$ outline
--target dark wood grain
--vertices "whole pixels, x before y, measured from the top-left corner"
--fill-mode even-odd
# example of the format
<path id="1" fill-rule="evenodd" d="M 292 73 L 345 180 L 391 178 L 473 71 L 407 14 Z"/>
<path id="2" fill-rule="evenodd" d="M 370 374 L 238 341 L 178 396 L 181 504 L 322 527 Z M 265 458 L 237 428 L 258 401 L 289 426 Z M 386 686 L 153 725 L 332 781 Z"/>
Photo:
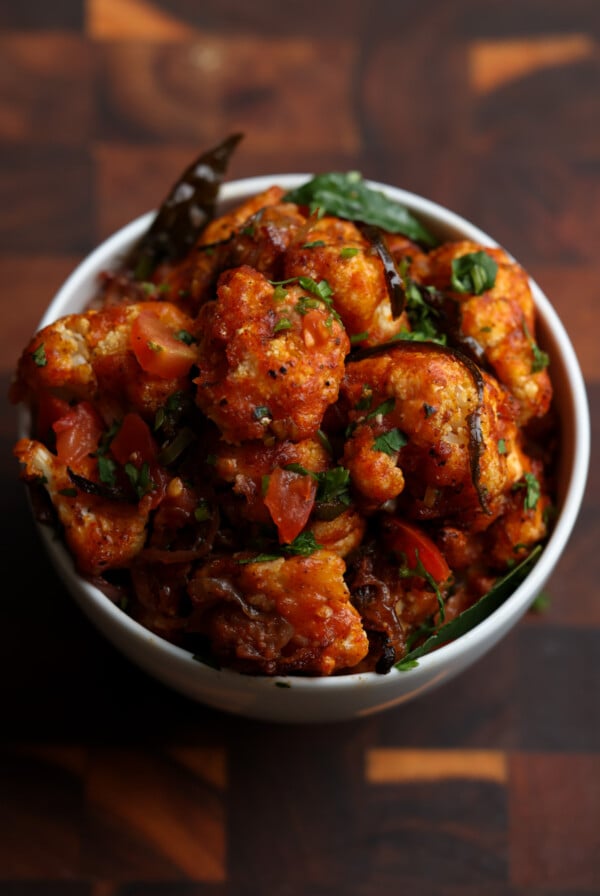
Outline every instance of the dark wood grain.
<path id="1" fill-rule="evenodd" d="M 503 2 L 388 0 L 293 4 L 237 0 L 32 0 L 0 4 L 0 280 L 2 286 L 0 452 L 2 503 L 0 549 L 5 570 L 0 629 L 0 896 L 333 896 L 409 892 L 425 896 L 562 896 L 600 894 L 600 676 L 600 476 L 596 462 L 600 400 L 598 208 L 600 201 L 600 6 L 592 0 Z M 548 608 L 525 618 L 497 647 L 450 684 L 396 710 L 354 722 L 303 727 L 269 725 L 226 716 L 180 697 L 137 670 L 105 641 L 70 601 L 40 547 L 11 454 L 17 419 L 5 396 L 17 356 L 61 281 L 96 242 L 158 202 L 191 156 L 239 128 L 246 137 L 231 166 L 231 176 L 298 171 L 360 169 L 365 175 L 425 194 L 471 218 L 505 245 L 540 282 L 568 329 L 582 364 L 592 411 L 594 453 L 584 504 L 570 543 L 547 586 Z"/>

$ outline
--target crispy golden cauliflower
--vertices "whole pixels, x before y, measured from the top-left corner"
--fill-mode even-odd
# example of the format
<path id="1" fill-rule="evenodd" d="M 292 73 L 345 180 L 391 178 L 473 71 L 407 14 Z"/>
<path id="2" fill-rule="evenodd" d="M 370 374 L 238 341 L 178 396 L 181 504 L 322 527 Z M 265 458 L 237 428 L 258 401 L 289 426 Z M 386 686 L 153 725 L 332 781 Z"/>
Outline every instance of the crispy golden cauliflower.
<path id="1" fill-rule="evenodd" d="M 276 288 L 261 274 L 249 267 L 243 266 L 227 272 L 221 279 L 216 300 L 205 305 L 200 314 L 199 376 L 196 380 L 198 405 L 219 427 L 225 440 L 232 443 L 272 436 L 282 440 L 298 441 L 313 436 L 319 428 L 325 409 L 336 400 L 344 369 L 344 359 L 350 345 L 345 331 L 326 302 L 299 286 Z"/>
<path id="2" fill-rule="evenodd" d="M 381 260 L 353 223 L 327 216 L 314 221 L 302 235 L 302 240 L 291 244 L 285 255 L 284 277 L 308 276 L 318 281 L 325 280 L 332 289 L 334 306 L 341 318 L 350 337 L 362 337 L 361 342 L 366 345 L 382 343 L 409 327 L 406 315 L 393 319 L 389 296 Z"/>
<path id="3" fill-rule="evenodd" d="M 351 668 L 365 656 L 368 650 L 368 642 L 358 613 L 350 602 L 350 595 L 344 579 L 345 563 L 339 556 L 329 551 L 318 551 L 306 557 L 279 558 L 268 562 L 248 562 L 253 558 L 240 556 L 213 558 L 197 570 L 188 588 L 194 609 L 189 621 L 189 629 L 209 637 L 214 654 L 224 664 L 244 672 L 268 674 L 298 673 L 328 675 Z"/>
<path id="4" fill-rule="evenodd" d="M 450 351 L 432 344 L 398 343 L 397 347 L 379 355 L 348 363 L 342 393 L 355 428 L 345 447 L 344 462 L 352 474 L 354 485 L 368 501 L 381 503 L 402 493 L 403 503 L 412 516 L 427 518 L 446 517 L 459 513 L 472 524 L 475 516 L 488 524 L 502 510 L 503 498 L 522 474 L 514 407 L 506 394 L 494 379 L 481 372 Z"/>
<path id="5" fill-rule="evenodd" d="M 415 273 L 421 282 L 446 291 L 460 305 L 460 329 L 464 335 L 471 338 L 482 347 L 486 359 L 497 377 L 511 392 L 519 402 L 519 422 L 521 426 L 533 417 L 542 417 L 548 410 L 552 395 L 552 389 L 544 357 L 536 345 L 535 314 L 534 305 L 528 278 L 524 270 L 501 249 L 486 247 L 470 241 L 458 241 L 444 244 L 419 260 Z M 494 286 L 478 296 L 452 290 L 452 261 L 465 255 L 483 251 L 498 264 Z"/>
<path id="6" fill-rule="evenodd" d="M 40 395 L 46 393 L 71 401 L 95 401 L 106 419 L 115 419 L 129 410 L 135 410 L 151 420 L 157 410 L 173 392 L 190 389 L 187 376 L 171 375 L 158 375 L 141 366 L 137 358 L 141 351 L 134 343 L 134 326 L 141 313 L 150 314 L 173 333 L 192 330 L 194 325 L 190 318 L 170 302 L 149 302 L 123 305 L 66 316 L 47 326 L 34 336 L 19 360 L 14 395 L 19 400 L 26 398 L 34 404 Z M 142 349 L 151 357 L 163 348 L 156 342 L 155 352 L 143 345 Z"/>
<path id="7" fill-rule="evenodd" d="M 24 466 L 22 475 L 25 480 L 34 483 L 42 483 L 52 501 L 64 530 L 67 543 L 74 557 L 78 570 L 85 575 L 99 575 L 107 570 L 127 566 L 143 548 L 146 537 L 146 527 L 149 516 L 148 509 L 143 509 L 142 504 L 127 504 L 86 494 L 75 488 L 65 466 L 39 442 L 22 438 L 15 447 L 15 455 Z"/>

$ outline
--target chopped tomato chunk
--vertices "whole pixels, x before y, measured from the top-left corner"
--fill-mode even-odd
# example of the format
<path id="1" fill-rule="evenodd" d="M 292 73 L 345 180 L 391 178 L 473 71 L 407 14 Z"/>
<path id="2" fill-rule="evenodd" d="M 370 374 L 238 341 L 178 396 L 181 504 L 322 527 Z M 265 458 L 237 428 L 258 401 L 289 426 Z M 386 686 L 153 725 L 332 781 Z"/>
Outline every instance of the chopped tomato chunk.
<path id="1" fill-rule="evenodd" d="M 313 477 L 277 467 L 270 476 L 267 490 L 264 501 L 278 530 L 280 543 L 291 543 L 302 530 L 307 522 L 313 507 L 317 488 L 316 483 Z"/>
<path id="2" fill-rule="evenodd" d="M 131 325 L 131 346 L 137 360 L 144 371 L 164 379 L 182 377 L 186 375 L 196 360 L 196 348 L 177 336 L 177 330 L 172 328 L 153 311 L 149 309 L 142 311 Z"/>
<path id="3" fill-rule="evenodd" d="M 149 427 L 139 414 L 129 412 L 124 418 L 118 431 L 111 443 L 111 451 L 116 460 L 122 464 L 129 462 L 135 455 L 140 463 L 157 461 L 157 448 Z"/>
<path id="4" fill-rule="evenodd" d="M 385 525 L 386 541 L 395 553 L 404 555 L 407 567 L 412 570 L 417 568 L 420 561 L 425 569 L 438 584 L 444 582 L 449 578 L 451 571 L 442 553 L 431 539 L 420 529 L 414 525 L 399 519 L 390 519 Z"/>
<path id="5" fill-rule="evenodd" d="M 47 436 L 50 429 L 57 420 L 68 415 L 71 410 L 70 405 L 65 400 L 55 397 L 51 392 L 40 392 L 38 399 L 37 415 L 36 420 L 36 429 L 39 437 L 43 439 Z"/>
<path id="6" fill-rule="evenodd" d="M 91 454 L 97 450 L 99 441 L 104 429 L 103 423 L 99 415 L 89 402 L 81 402 L 53 423 L 52 427 L 56 435 L 56 452 L 60 461 L 77 472 L 83 472 L 88 465 L 84 463 Z"/>
<path id="7" fill-rule="evenodd" d="M 113 457 L 122 465 L 130 463 L 140 471 L 145 463 L 149 467 L 150 487 L 148 493 L 150 499 L 149 503 L 152 508 L 157 507 L 164 498 L 169 478 L 168 474 L 158 462 L 158 450 L 150 429 L 141 416 L 135 413 L 130 413 L 125 416 L 119 429 L 111 443 L 110 448 Z"/>

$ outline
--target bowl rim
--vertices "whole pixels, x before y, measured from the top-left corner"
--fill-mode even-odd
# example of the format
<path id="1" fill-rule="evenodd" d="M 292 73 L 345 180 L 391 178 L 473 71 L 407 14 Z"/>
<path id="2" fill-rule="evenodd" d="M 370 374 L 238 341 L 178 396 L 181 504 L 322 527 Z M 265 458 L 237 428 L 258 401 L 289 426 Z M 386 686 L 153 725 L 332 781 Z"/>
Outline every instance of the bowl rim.
<path id="1" fill-rule="evenodd" d="M 550 301 L 534 279 L 529 277 L 537 313 L 552 334 L 564 363 L 572 406 L 579 410 L 574 414 L 573 461 L 565 487 L 561 512 L 536 564 L 523 581 L 500 606 L 468 632 L 419 659 L 418 666 L 401 672 L 393 667 L 388 674 L 412 677 L 427 672 L 430 676 L 440 673 L 463 654 L 485 649 L 485 643 L 494 641 L 494 633 L 503 633 L 526 611 L 549 577 L 573 530 L 584 495 L 590 459 L 590 415 L 584 379 L 571 340 Z M 334 676 L 307 677 L 290 674 L 271 676 L 249 676 L 224 668 L 215 668 L 194 658 L 193 653 L 160 637 L 130 617 L 97 588 L 78 574 L 65 543 L 50 536 L 50 526 L 36 521 L 46 546 L 57 562 L 71 592 L 83 592 L 98 614 L 125 631 L 138 642 L 153 643 L 158 653 L 165 653 L 177 664 L 196 670 L 195 674 L 206 674 L 254 688 L 272 687 L 274 682 L 293 682 L 295 692 L 306 693 L 318 688 L 351 689 L 359 683 L 373 686 L 389 679 L 375 672 L 350 673 Z M 126 224 L 104 240 L 79 263 L 58 290 L 41 318 L 38 330 L 66 313 L 63 307 L 72 295 L 95 280 L 100 271 L 109 269 L 128 246 L 146 230 L 157 212 L 149 211 Z M 492 237 L 462 216 L 423 196 L 379 181 L 365 180 L 368 185 L 385 193 L 420 216 L 430 218 L 443 230 L 457 231 L 458 237 L 495 247 L 499 245 Z M 290 190 L 314 176 L 309 173 L 280 174 L 276 173 L 232 180 L 222 185 L 218 203 L 220 207 L 258 193 L 275 184 Z M 20 407 L 19 418 L 20 436 L 28 433 L 29 413 Z"/>

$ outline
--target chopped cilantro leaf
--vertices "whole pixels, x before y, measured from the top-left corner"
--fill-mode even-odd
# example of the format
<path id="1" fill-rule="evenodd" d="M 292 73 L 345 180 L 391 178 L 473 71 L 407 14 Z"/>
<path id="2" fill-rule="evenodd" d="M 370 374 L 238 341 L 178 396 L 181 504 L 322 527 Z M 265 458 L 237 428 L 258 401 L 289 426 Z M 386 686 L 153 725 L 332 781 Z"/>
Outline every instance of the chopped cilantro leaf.
<path id="1" fill-rule="evenodd" d="M 529 510 L 534 510 L 541 496 L 541 489 L 539 481 L 533 473 L 528 472 L 524 474 L 523 479 L 516 483 L 513 487 L 514 490 L 524 488 L 526 491 L 524 502 L 524 509 Z"/>
<path id="2" fill-rule="evenodd" d="M 377 437 L 374 441 L 373 450 L 382 452 L 391 456 L 399 451 L 402 447 L 406 445 L 408 441 L 406 435 L 396 428 Z"/>
<path id="3" fill-rule="evenodd" d="M 124 464 L 124 470 L 139 499 L 143 498 L 147 494 L 155 488 L 155 484 L 151 478 L 148 463 L 144 462 L 139 470 L 131 463 Z"/>
<path id="4" fill-rule="evenodd" d="M 271 419 L 271 414 L 268 407 L 264 406 L 258 406 L 253 409 L 252 414 L 253 418 L 258 421 L 264 420 L 267 418 Z"/>
<path id="5" fill-rule="evenodd" d="M 339 257 L 344 259 L 351 258 L 355 256 L 359 253 L 360 249 L 357 247 L 345 247 L 339 252 Z"/>
<path id="6" fill-rule="evenodd" d="M 494 286 L 498 267 L 496 261 L 485 251 L 469 253 L 452 260 L 451 286 L 456 292 L 480 295 Z"/>
<path id="7" fill-rule="evenodd" d="M 291 555 L 309 556 L 318 550 L 322 549 L 322 545 L 316 542 L 314 534 L 310 531 L 301 532 L 290 544 L 282 546 L 283 553 Z"/>
<path id="8" fill-rule="evenodd" d="M 188 345 L 192 345 L 197 341 L 191 333 L 184 329 L 182 329 L 175 334 L 176 338 L 181 341 Z"/>
<path id="9" fill-rule="evenodd" d="M 116 462 L 102 454 L 98 454 L 97 460 L 99 477 L 101 482 L 110 486 L 114 486 L 116 482 Z"/>
<path id="10" fill-rule="evenodd" d="M 45 351 L 44 343 L 40 343 L 37 349 L 33 352 L 31 356 L 38 367 L 43 367 L 47 365 L 47 359 Z"/>
<path id="11" fill-rule="evenodd" d="M 395 398 L 392 397 L 387 399 L 378 406 L 367 415 L 366 419 L 371 419 L 381 415 L 384 416 L 389 413 L 394 409 L 395 405 Z"/>
<path id="12" fill-rule="evenodd" d="M 357 344 L 365 340 L 369 337 L 369 331 L 365 331 L 360 333 L 350 336 L 350 341 L 351 345 Z"/>

